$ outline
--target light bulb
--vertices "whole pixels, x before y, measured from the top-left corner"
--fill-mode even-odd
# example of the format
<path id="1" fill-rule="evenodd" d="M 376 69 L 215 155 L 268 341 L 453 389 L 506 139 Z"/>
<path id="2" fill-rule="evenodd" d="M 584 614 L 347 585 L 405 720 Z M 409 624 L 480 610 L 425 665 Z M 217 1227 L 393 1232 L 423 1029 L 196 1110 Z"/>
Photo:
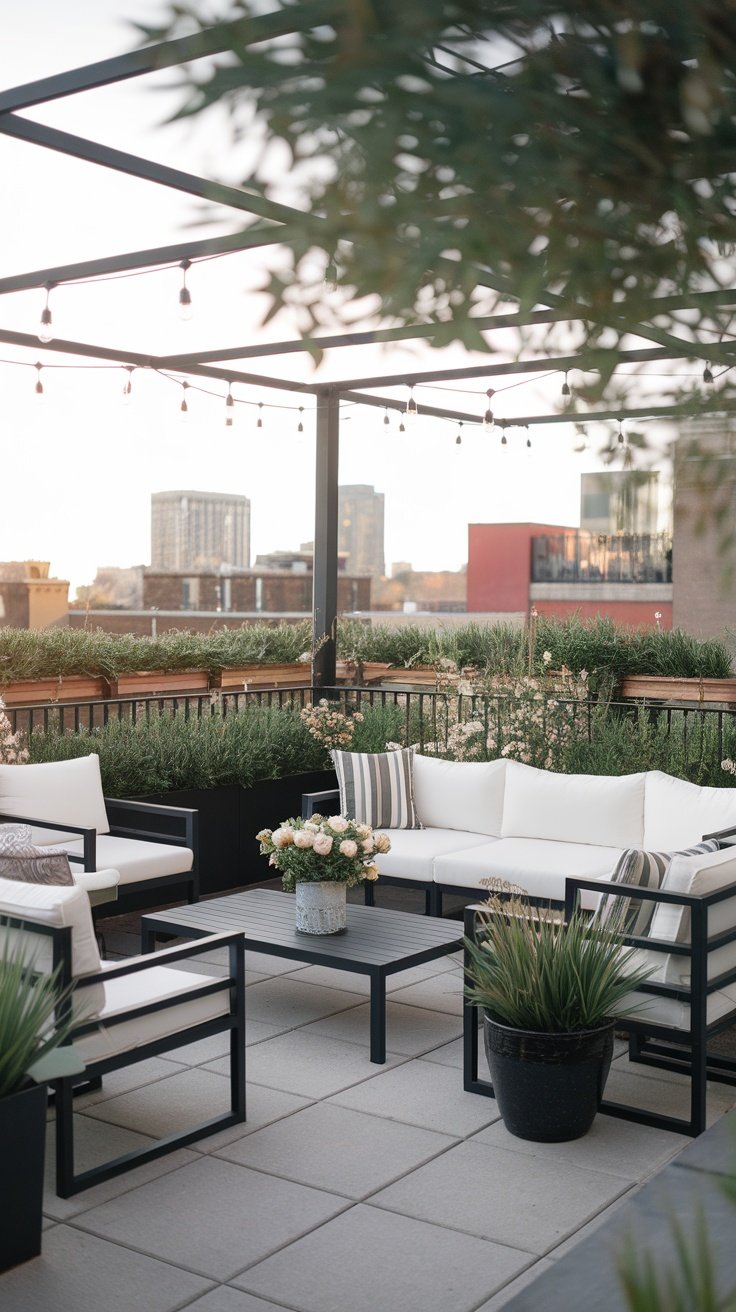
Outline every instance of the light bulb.
<path id="1" fill-rule="evenodd" d="M 182 270 L 182 284 L 179 294 L 179 316 L 182 321 L 190 321 L 192 317 L 192 298 L 186 282 L 187 275 L 187 271 L 190 267 L 191 262 L 187 260 L 183 260 L 180 266 Z"/>
<path id="2" fill-rule="evenodd" d="M 501 445 L 503 446 L 507 446 L 507 439 L 505 431 L 502 433 L 501 440 Z"/>
<path id="3" fill-rule="evenodd" d="M 128 375 L 123 387 L 122 394 L 123 403 L 127 405 L 130 403 L 132 394 L 132 380 L 133 366 L 126 366 L 128 373 Z"/>
<path id="4" fill-rule="evenodd" d="M 229 385 L 228 393 L 225 402 L 226 411 L 225 426 L 230 427 L 233 425 L 234 413 L 234 407 L 235 403 Z"/>
<path id="5" fill-rule="evenodd" d="M 44 387 L 41 378 L 41 373 L 42 367 L 41 363 L 36 363 L 35 367 L 37 371 L 37 379 L 35 385 L 35 393 L 38 398 L 42 398 L 44 394 Z"/>
<path id="6" fill-rule="evenodd" d="M 297 433 L 304 433 L 304 427 L 302 419 L 304 408 L 303 406 L 299 406 L 299 412 L 300 418 L 297 427 Z"/>
<path id="7" fill-rule="evenodd" d="M 49 303 L 50 293 L 54 284 L 46 284 L 45 290 L 46 294 L 45 303 L 41 313 L 38 337 L 39 341 L 46 344 L 53 340 L 52 319 L 52 315 Z"/>
<path id="8" fill-rule="evenodd" d="M 384 414 L 383 423 L 384 426 L 390 426 L 390 420 L 389 416 L 388 409 L 386 409 Z"/>
<path id="9" fill-rule="evenodd" d="M 566 370 L 564 380 L 561 389 L 561 395 L 568 398 L 571 394 L 571 390 L 568 381 L 568 375 Z"/>
<path id="10" fill-rule="evenodd" d="M 262 429 L 263 427 L 263 420 L 262 416 L 263 402 L 258 403 L 259 412 L 256 425 L 257 428 Z"/>
<path id="11" fill-rule="evenodd" d="M 414 395 L 413 385 L 410 385 L 410 393 L 405 410 L 405 416 L 407 420 L 412 421 L 417 418 L 418 411 L 417 404 Z"/>
<path id="12" fill-rule="evenodd" d="M 486 393 L 488 400 L 488 404 L 483 417 L 483 427 L 485 431 L 491 431 L 494 425 L 494 415 L 490 405 L 491 400 L 495 393 L 493 389 L 489 388 Z"/>
<path id="13" fill-rule="evenodd" d="M 714 381 L 714 377 L 709 364 L 706 364 L 702 375 L 703 383 L 707 385 L 712 385 Z"/>
<path id="14" fill-rule="evenodd" d="M 186 381 L 181 384 L 183 394 L 179 410 L 181 422 L 187 422 L 189 415 L 189 409 L 186 394 L 189 385 Z"/>
<path id="15" fill-rule="evenodd" d="M 404 434 L 406 430 L 405 425 L 402 418 L 400 422 L 399 427 L 399 432 Z"/>

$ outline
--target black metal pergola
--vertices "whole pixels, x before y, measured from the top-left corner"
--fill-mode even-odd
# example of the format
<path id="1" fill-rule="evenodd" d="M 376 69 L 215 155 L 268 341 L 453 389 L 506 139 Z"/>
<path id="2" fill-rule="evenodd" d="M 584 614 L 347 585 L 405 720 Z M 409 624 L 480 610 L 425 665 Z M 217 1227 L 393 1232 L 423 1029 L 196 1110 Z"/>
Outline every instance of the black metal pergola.
<path id="1" fill-rule="evenodd" d="M 319 233 L 320 216 L 268 200 L 256 192 L 218 182 L 124 152 L 36 121 L 28 112 L 67 97 L 227 52 L 234 28 L 243 44 L 253 44 L 309 27 L 321 17 L 319 7 L 310 2 L 237 23 L 221 24 L 196 35 L 162 42 L 0 92 L 0 134 L 215 204 L 242 216 L 243 227 L 228 234 L 0 276 L 0 294 L 53 287 L 131 271 L 183 265 L 215 255 L 287 244 L 307 227 Z M 370 330 L 320 335 L 311 343 L 302 339 L 241 343 L 193 352 L 153 356 L 107 344 L 56 339 L 43 349 L 141 369 L 174 370 L 186 376 L 246 384 L 316 398 L 316 482 L 313 615 L 315 655 L 312 680 L 317 686 L 335 683 L 337 599 L 338 475 L 341 401 L 403 411 L 405 402 L 388 393 L 394 387 L 463 379 L 514 376 L 551 370 L 590 369 L 576 354 L 550 355 L 522 349 L 512 360 L 489 356 L 488 363 L 372 376 L 345 377 L 334 383 L 307 383 L 283 376 L 289 358 L 318 344 L 320 350 L 348 352 L 350 347 L 430 340 L 441 328 L 429 322 L 408 326 L 378 326 Z M 653 362 L 700 359 L 712 365 L 732 366 L 736 361 L 736 342 L 700 343 L 656 327 L 656 315 L 692 307 L 736 307 L 736 289 L 723 289 L 690 296 L 662 296 L 651 301 L 651 316 L 626 332 L 632 341 L 647 344 L 615 349 L 616 364 L 646 365 Z M 515 427 L 613 420 L 692 416 L 692 406 L 661 404 L 531 414 L 500 422 Z M 543 307 L 527 312 L 515 310 L 474 319 L 475 328 L 489 334 L 515 329 L 532 329 L 570 321 L 572 309 L 550 292 Z M 477 285 L 493 290 L 512 306 L 519 298 L 491 268 L 477 268 Z M 422 414 L 477 425 L 482 421 L 477 413 L 422 403 Z M 38 352 L 38 338 L 27 333 L 0 330 L 0 341 Z M 735 413 L 736 404 L 718 398 L 698 405 L 698 413 Z M 271 372 L 252 372 L 249 361 L 266 360 Z M 587 319 L 586 306 L 579 306 L 578 318 Z"/>

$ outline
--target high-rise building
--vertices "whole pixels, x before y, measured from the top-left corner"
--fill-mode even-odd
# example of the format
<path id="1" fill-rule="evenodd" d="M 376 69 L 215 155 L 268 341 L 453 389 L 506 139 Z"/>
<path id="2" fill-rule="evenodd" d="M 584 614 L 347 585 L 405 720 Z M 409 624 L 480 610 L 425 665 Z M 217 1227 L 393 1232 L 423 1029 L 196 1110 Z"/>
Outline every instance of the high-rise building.
<path id="1" fill-rule="evenodd" d="M 165 491 L 151 494 L 151 563 L 153 568 L 164 570 L 192 570 L 225 566 L 248 569 L 250 562 L 250 501 L 242 495 L 196 491 Z"/>
<path id="2" fill-rule="evenodd" d="M 338 551 L 346 555 L 348 571 L 352 574 L 382 577 L 385 572 L 384 543 L 384 494 L 376 492 L 373 485 L 341 485 L 338 489 Z"/>

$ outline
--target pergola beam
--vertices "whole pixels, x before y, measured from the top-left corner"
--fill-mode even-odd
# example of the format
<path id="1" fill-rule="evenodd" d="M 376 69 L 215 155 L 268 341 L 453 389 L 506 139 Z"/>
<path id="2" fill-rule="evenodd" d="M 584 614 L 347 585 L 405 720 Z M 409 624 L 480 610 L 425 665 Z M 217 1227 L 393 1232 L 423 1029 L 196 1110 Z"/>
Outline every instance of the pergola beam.
<path id="1" fill-rule="evenodd" d="M 252 18 L 223 23 L 190 36 L 157 43 L 114 57 L 8 89 L 0 93 L 0 113 L 16 111 L 83 91 L 94 89 L 208 56 L 228 52 L 233 35 L 244 45 L 250 45 L 329 20 L 339 6 L 326 0 L 302 0 L 297 10 L 288 8 Z"/>
<path id="2" fill-rule="evenodd" d="M 283 242 L 289 238 L 290 233 L 282 226 L 264 227 L 259 223 L 235 233 L 111 256 L 0 278 L 0 295 L 52 285 L 68 284 L 122 272 L 168 266 L 186 259 L 192 261 L 214 255 L 238 252 Z"/>

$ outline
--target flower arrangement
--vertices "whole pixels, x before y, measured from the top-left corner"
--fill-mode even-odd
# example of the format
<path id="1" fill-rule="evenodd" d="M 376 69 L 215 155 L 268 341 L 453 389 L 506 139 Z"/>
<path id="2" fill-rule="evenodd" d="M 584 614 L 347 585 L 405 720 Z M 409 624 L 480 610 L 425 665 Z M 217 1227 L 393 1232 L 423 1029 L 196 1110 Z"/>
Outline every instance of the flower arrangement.
<path id="1" fill-rule="evenodd" d="M 5 713 L 5 703 L 0 696 L 0 763 L 7 764 L 19 764 L 26 763 L 29 758 L 29 751 L 24 745 L 23 735 L 21 731 L 13 732 L 10 720 Z"/>
<path id="2" fill-rule="evenodd" d="M 364 718 L 361 712 L 356 712 L 351 716 L 340 710 L 334 704 L 323 698 L 315 705 L 307 703 L 300 712 L 300 717 L 311 735 L 321 744 L 327 748 L 343 749 L 349 747 L 353 738 L 355 723 L 362 722 Z"/>
<path id="3" fill-rule="evenodd" d="M 376 881 L 379 872 L 373 857 L 390 851 L 390 840 L 386 834 L 374 832 L 371 826 L 337 815 L 326 818 L 316 814 L 309 819 L 285 819 L 276 830 L 264 829 L 256 835 L 261 854 L 269 856 L 269 864 L 281 871 L 283 887 L 290 892 L 300 883 L 324 881 L 342 883 L 349 887 L 363 880 Z"/>

